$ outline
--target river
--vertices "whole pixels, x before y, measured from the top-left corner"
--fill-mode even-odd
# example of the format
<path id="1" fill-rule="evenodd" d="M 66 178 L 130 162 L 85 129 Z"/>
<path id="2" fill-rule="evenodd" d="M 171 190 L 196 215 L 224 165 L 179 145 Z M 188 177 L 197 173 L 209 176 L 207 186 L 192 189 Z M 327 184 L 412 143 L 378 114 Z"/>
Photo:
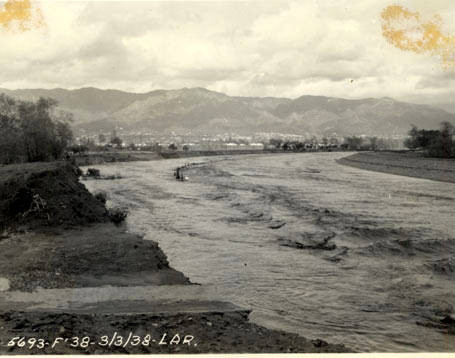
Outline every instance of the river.
<path id="1" fill-rule="evenodd" d="M 301 153 L 175 159 L 144 162 L 115 163 L 95 166 L 105 175 L 120 173 L 123 178 L 114 180 L 88 180 L 84 182 L 91 191 L 104 191 L 108 193 L 108 205 L 129 207 L 130 213 L 126 222 L 130 231 L 145 234 L 145 239 L 156 240 L 169 258 L 171 266 L 187 275 L 191 281 L 211 286 L 228 301 L 254 309 L 250 320 L 265 326 L 298 333 L 309 338 L 320 338 L 333 343 L 342 343 L 361 352 L 455 351 L 455 335 L 449 335 L 438 324 L 439 319 L 453 312 L 455 305 L 455 184 L 370 172 L 337 164 L 336 160 L 347 153 Z M 185 171 L 188 181 L 177 181 L 173 176 L 173 168 L 188 162 L 202 163 Z"/>

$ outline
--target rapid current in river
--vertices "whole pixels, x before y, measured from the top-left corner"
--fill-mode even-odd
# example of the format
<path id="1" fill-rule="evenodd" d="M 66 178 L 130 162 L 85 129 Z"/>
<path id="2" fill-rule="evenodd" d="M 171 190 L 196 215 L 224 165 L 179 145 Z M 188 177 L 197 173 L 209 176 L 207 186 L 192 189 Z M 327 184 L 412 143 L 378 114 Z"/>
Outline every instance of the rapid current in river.
<path id="1" fill-rule="evenodd" d="M 171 266 L 185 274 L 193 282 L 211 286 L 227 301 L 253 309 L 250 320 L 265 326 L 297 333 L 308 338 L 320 338 L 332 343 L 342 343 L 357 351 L 455 351 L 455 335 L 449 334 L 438 324 L 442 318 L 455 311 L 455 184 L 370 172 L 337 164 L 336 160 L 347 153 L 304 153 L 187 158 L 144 162 L 115 163 L 95 166 L 105 175 L 120 173 L 123 178 L 114 180 L 93 180 L 84 182 L 91 191 L 105 191 L 108 195 L 108 205 L 129 207 L 127 222 L 128 231 L 145 234 L 145 239 L 157 241 L 167 256 Z M 184 171 L 189 181 L 177 181 L 172 174 L 175 168 L 188 162 L 199 163 Z"/>

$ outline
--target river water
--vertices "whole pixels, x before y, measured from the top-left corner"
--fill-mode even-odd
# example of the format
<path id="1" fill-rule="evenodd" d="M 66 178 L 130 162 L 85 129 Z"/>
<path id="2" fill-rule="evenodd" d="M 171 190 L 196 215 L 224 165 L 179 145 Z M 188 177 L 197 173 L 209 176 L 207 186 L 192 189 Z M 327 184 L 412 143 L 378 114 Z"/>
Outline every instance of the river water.
<path id="1" fill-rule="evenodd" d="M 455 335 L 449 333 L 438 321 L 455 310 L 455 184 L 445 183 L 366 171 L 337 164 L 336 160 L 347 153 L 303 153 L 199 158 L 106 164 L 97 166 L 103 174 L 121 174 L 124 178 L 115 180 L 94 180 L 84 182 L 91 191 L 104 191 L 108 193 L 108 205 L 129 207 L 130 212 L 127 222 L 129 231 L 143 233 L 145 238 L 157 241 L 170 260 L 170 265 L 186 274 L 191 281 L 211 286 L 228 301 L 254 309 L 250 320 L 265 326 L 298 333 L 309 338 L 320 338 L 333 343 L 343 343 L 357 351 L 455 351 Z M 202 163 L 185 171 L 189 181 L 182 182 L 174 179 L 173 168 L 188 162 Z"/>

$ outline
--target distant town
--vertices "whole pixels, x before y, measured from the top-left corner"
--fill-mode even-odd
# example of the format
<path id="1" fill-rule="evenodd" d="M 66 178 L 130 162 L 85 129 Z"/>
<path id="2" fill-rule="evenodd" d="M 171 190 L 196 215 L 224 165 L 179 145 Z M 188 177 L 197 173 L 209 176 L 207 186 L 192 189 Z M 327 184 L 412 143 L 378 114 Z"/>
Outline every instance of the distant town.
<path id="1" fill-rule="evenodd" d="M 210 151 L 263 150 L 301 151 L 328 150 L 396 150 L 405 149 L 403 144 L 407 136 L 399 135 L 384 137 L 362 135 L 356 136 L 340 136 L 335 133 L 329 136 L 318 136 L 307 133 L 302 135 L 285 133 L 260 132 L 249 135 L 242 135 L 235 133 L 206 134 L 196 133 L 189 131 L 172 131 L 160 132 L 147 129 L 141 130 L 126 130 L 119 128 L 110 132 L 89 133 L 81 130 L 75 138 L 75 144 L 72 149 L 76 152 L 85 151 L 119 149 L 143 151 L 154 151 L 158 152 L 167 151 Z"/>

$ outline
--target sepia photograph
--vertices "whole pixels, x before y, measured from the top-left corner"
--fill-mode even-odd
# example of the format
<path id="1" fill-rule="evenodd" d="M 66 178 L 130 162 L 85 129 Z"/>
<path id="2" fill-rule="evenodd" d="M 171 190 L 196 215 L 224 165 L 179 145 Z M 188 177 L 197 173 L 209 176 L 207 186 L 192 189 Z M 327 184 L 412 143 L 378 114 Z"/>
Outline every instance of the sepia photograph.
<path id="1" fill-rule="evenodd" d="M 455 21 L 454 0 L 205 0 L 201 1 L 145 0 L 0 0 L 0 355 L 215 354 L 296 354 L 405 353 L 455 354 Z"/>

